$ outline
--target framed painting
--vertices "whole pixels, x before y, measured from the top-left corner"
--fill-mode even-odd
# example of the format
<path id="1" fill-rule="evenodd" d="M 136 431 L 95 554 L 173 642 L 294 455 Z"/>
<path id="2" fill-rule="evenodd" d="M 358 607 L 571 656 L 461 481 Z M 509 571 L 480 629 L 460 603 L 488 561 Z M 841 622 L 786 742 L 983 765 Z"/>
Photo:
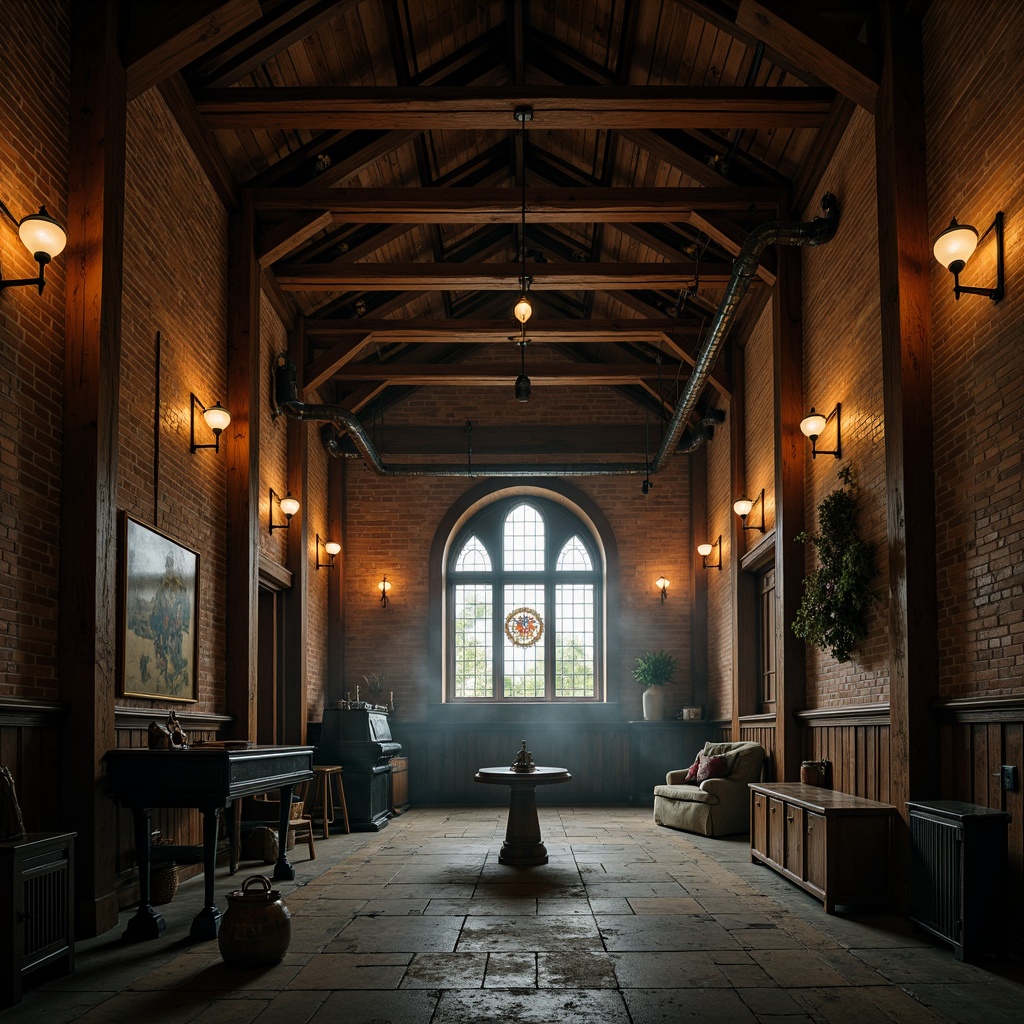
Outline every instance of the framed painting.
<path id="1" fill-rule="evenodd" d="M 197 701 L 198 609 L 200 573 L 200 555 L 123 512 L 122 531 L 122 695 L 182 702 Z"/>

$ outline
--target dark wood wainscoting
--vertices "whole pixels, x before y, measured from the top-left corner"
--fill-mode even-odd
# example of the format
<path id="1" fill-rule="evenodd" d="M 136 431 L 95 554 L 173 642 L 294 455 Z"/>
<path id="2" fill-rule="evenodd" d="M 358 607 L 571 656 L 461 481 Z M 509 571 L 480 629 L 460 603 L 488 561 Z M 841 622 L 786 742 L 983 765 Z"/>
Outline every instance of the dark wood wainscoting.
<path id="1" fill-rule="evenodd" d="M 131 811 L 118 807 L 116 813 L 115 869 L 117 880 L 119 906 L 123 909 L 138 901 L 138 881 L 135 870 L 136 864 L 135 848 Z M 168 708 L 130 708 L 120 707 L 115 709 L 116 747 L 121 748 L 148 747 L 148 727 L 151 721 L 166 723 Z M 153 829 L 160 831 L 163 840 L 185 845 L 202 843 L 202 828 L 201 815 L 197 810 L 184 808 L 154 809 L 152 816 Z M 191 713 L 175 708 L 179 722 L 192 743 L 201 740 L 214 740 L 231 719 L 225 716 Z M 179 878 L 183 879 L 202 873 L 202 864 L 178 866 Z"/>
<path id="2" fill-rule="evenodd" d="M 765 763 L 763 773 L 764 781 L 785 781 L 778 778 L 776 772 L 776 734 L 775 717 L 772 713 L 748 716 L 741 716 L 739 720 L 740 731 L 739 740 L 760 743 L 765 749 Z"/>
<path id="3" fill-rule="evenodd" d="M 939 721 L 941 790 L 943 798 L 960 800 L 1009 812 L 1011 816 L 1008 832 L 1008 904 L 1004 917 L 1009 923 L 1011 945 L 1019 954 L 1024 948 L 1024 791 L 1021 776 L 1024 771 L 1024 697 L 950 700 L 936 703 L 935 710 Z M 999 776 L 1001 765 L 1017 766 L 1017 789 L 1012 791 L 1002 790 Z"/>
<path id="4" fill-rule="evenodd" d="M 827 760 L 831 762 L 832 789 L 883 803 L 890 803 L 890 775 L 889 704 L 877 704 L 801 711 L 796 714 L 802 725 L 802 759 L 816 761 Z"/>
<path id="5" fill-rule="evenodd" d="M 12 700 L 0 701 L 0 763 L 9 769 L 13 778 L 24 824 L 27 831 L 61 831 L 60 810 L 61 782 L 61 734 L 67 715 L 67 708 L 64 704 Z"/>

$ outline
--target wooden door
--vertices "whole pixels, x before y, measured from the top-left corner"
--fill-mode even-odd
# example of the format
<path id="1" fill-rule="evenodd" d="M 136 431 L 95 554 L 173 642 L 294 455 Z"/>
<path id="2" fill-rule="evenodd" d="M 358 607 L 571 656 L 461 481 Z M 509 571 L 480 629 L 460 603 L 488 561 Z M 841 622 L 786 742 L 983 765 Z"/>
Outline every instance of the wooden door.
<path id="1" fill-rule="evenodd" d="M 768 855 L 768 798 L 761 793 L 752 790 L 751 795 L 751 848 L 766 856 Z"/>
<path id="2" fill-rule="evenodd" d="M 808 811 L 805 816 L 804 842 L 806 858 L 805 862 L 806 866 L 805 880 L 820 890 L 824 890 L 825 882 L 826 823 L 823 816 Z"/>
<path id="3" fill-rule="evenodd" d="M 773 798 L 769 798 L 768 832 L 769 856 L 772 861 L 781 867 L 785 867 L 785 847 L 786 835 L 785 818 L 787 805 L 784 801 Z"/>

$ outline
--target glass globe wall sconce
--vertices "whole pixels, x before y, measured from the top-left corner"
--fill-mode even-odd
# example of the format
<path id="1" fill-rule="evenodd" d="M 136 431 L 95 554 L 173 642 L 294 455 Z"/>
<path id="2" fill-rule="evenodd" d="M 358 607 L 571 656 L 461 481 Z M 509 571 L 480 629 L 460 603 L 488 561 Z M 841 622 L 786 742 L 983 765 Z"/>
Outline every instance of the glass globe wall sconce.
<path id="1" fill-rule="evenodd" d="M 31 278 L 3 280 L 0 272 L 0 290 L 17 286 L 36 286 L 41 295 L 45 285 L 45 266 L 64 250 L 68 238 L 63 227 L 55 220 L 47 214 L 45 207 L 41 207 L 38 214 L 30 214 L 18 222 L 4 204 L 0 201 L 0 213 L 16 227 L 21 241 L 38 264 L 39 272 L 37 277 Z"/>
<path id="2" fill-rule="evenodd" d="M 321 542 L 318 532 L 316 535 L 316 563 L 315 568 L 318 570 L 323 568 L 332 569 L 335 565 L 335 556 L 340 553 L 341 549 L 340 543 L 333 541 Z M 320 560 L 320 552 L 322 546 L 329 560 L 322 562 Z"/>
<path id="3" fill-rule="evenodd" d="M 837 402 L 833 410 L 827 417 L 817 413 L 813 406 L 808 415 L 803 418 L 800 423 L 800 430 L 812 442 L 812 459 L 816 458 L 817 454 L 832 455 L 837 459 L 841 459 L 841 404 Z M 817 439 L 833 419 L 835 423 L 836 440 L 834 449 L 828 450 L 817 447 Z"/>
<path id="4" fill-rule="evenodd" d="M 670 585 L 670 581 L 663 575 L 657 579 L 656 584 L 660 591 L 660 599 L 663 604 L 667 598 L 667 591 Z"/>
<path id="5" fill-rule="evenodd" d="M 219 452 L 219 439 L 222 432 L 230 424 L 231 418 L 230 413 L 218 402 L 208 408 L 199 400 L 195 394 L 191 392 L 190 429 L 190 450 L 193 454 L 199 449 L 213 448 L 215 452 Z M 212 432 L 215 439 L 213 443 L 197 443 L 195 436 L 196 409 L 198 405 L 203 418 Z"/>
<path id="6" fill-rule="evenodd" d="M 720 571 L 722 566 L 721 548 L 722 542 L 722 537 L 720 534 L 715 543 L 703 543 L 697 546 L 697 553 L 702 556 L 704 570 L 714 568 Z M 709 563 L 708 558 L 717 546 L 718 552 L 718 559 L 716 563 Z"/>
<path id="7" fill-rule="evenodd" d="M 1001 210 L 996 215 L 994 222 L 986 231 L 984 237 L 994 230 L 996 245 L 996 286 L 992 288 L 961 286 L 958 277 L 978 245 L 979 239 L 977 230 L 972 226 L 959 224 L 954 216 L 949 226 L 938 237 L 933 246 L 933 253 L 937 261 L 954 275 L 954 294 L 957 302 L 962 294 L 976 294 L 985 296 L 998 303 L 1004 296 L 1004 214 Z"/>
<path id="8" fill-rule="evenodd" d="M 392 588 L 392 584 L 387 579 L 386 574 L 384 574 L 381 581 L 378 585 L 381 594 L 380 603 L 382 608 L 387 608 L 389 601 L 389 593 Z"/>
<path id="9" fill-rule="evenodd" d="M 288 492 L 284 498 L 279 497 L 271 487 L 269 493 L 270 500 L 269 515 L 269 528 L 271 535 L 275 529 L 288 528 L 292 517 L 300 509 L 300 502 Z M 279 505 L 286 519 L 285 523 L 274 523 L 274 508 L 275 502 Z"/>
<path id="10" fill-rule="evenodd" d="M 745 496 L 735 502 L 733 506 L 734 512 L 742 519 L 742 526 L 744 530 L 757 530 L 765 534 L 764 500 L 765 492 L 763 487 L 758 497 L 752 500 Z M 760 524 L 748 523 L 747 520 L 754 506 L 760 504 L 761 513 Z"/>

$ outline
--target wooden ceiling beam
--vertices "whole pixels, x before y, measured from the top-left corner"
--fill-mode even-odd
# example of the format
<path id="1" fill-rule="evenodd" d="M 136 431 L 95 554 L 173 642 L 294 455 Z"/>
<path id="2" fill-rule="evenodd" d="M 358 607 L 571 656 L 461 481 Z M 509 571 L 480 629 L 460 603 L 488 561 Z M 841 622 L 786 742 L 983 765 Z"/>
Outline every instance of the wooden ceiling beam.
<path id="1" fill-rule="evenodd" d="M 253 188 L 252 195 L 255 210 L 298 211 L 328 211 L 338 218 L 357 223 L 519 223 L 522 215 L 522 192 L 515 188 L 292 188 Z M 708 209 L 726 212 L 747 212 L 751 206 L 776 210 L 785 197 L 781 189 L 760 187 L 681 188 L 606 188 L 596 187 L 526 187 L 526 215 L 530 223 L 587 222 L 689 222 L 693 210 Z"/>
<path id="2" fill-rule="evenodd" d="M 819 128 L 826 122 L 834 97 L 833 90 L 798 87 L 545 87 L 476 86 L 472 88 L 439 86 L 426 88 L 358 87 L 258 87 L 205 90 L 196 105 L 212 129 L 314 129 L 349 128 L 434 130 L 515 128 L 515 108 L 530 105 L 534 114 L 526 130 L 646 128 Z"/>
<path id="3" fill-rule="evenodd" d="M 821 16 L 807 10 L 807 6 L 784 0 L 741 0 L 736 15 L 736 25 L 751 32 L 774 49 L 788 54 L 790 59 L 805 67 L 814 76 L 825 82 L 869 112 L 874 115 L 881 72 L 881 62 L 879 56 L 858 40 L 835 28 Z"/>
<path id="4" fill-rule="evenodd" d="M 691 214 L 690 223 L 712 239 L 727 252 L 734 256 L 738 255 L 748 236 L 748 232 L 725 214 L 715 211 L 695 211 Z M 766 249 L 760 256 L 756 272 L 758 277 L 770 287 L 776 281 L 774 252 Z"/>
<path id="5" fill-rule="evenodd" d="M 506 426 L 492 426 L 474 421 L 471 435 L 474 459 L 500 455 L 514 456 L 644 454 L 647 435 L 644 424 L 597 424 L 582 426 L 519 423 L 513 432 Z M 427 425 L 401 426 L 388 423 L 385 433 L 386 457 L 413 455 L 465 456 L 467 449 L 467 435 L 465 426 L 445 426 Z"/>
<path id="6" fill-rule="evenodd" d="M 275 273 L 279 286 L 285 291 L 350 290 L 383 291 L 414 289 L 433 291 L 458 290 L 513 290 L 519 287 L 522 267 L 519 263 L 484 263 L 337 263 L 329 265 L 282 264 Z M 679 287 L 690 284 L 695 277 L 695 265 L 691 263 L 593 263 L 559 264 L 527 264 L 531 276 L 530 291 Z M 727 264 L 700 264 L 700 280 L 707 285 L 724 285 L 731 279 L 732 267 Z"/>
<path id="7" fill-rule="evenodd" d="M 336 376 L 340 380 L 355 382 L 384 381 L 391 385 L 412 386 L 508 386 L 520 374 L 520 361 L 516 359 L 505 363 L 466 362 L 443 364 L 432 363 L 374 364 L 363 363 L 346 364 Z M 547 362 L 530 364 L 528 357 L 528 374 L 534 384 L 570 386 L 617 385 L 658 380 L 658 366 L 653 363 L 633 361 L 610 364 L 574 362 L 563 363 Z M 662 375 L 675 371 L 662 368 Z"/>
<path id="8" fill-rule="evenodd" d="M 514 320 L 438 319 L 383 320 L 378 319 L 336 320 L 324 321 L 308 317 L 304 322 L 306 339 L 322 339 L 343 335 L 370 334 L 378 341 L 431 344 L 440 343 L 456 344 L 492 342 L 506 340 L 507 336 L 518 331 L 518 325 Z M 534 340 L 570 343 L 628 343 L 645 342 L 655 344 L 669 336 L 683 337 L 698 333 L 696 325 L 690 326 L 681 321 L 667 318 L 660 320 L 530 320 L 527 331 Z"/>

